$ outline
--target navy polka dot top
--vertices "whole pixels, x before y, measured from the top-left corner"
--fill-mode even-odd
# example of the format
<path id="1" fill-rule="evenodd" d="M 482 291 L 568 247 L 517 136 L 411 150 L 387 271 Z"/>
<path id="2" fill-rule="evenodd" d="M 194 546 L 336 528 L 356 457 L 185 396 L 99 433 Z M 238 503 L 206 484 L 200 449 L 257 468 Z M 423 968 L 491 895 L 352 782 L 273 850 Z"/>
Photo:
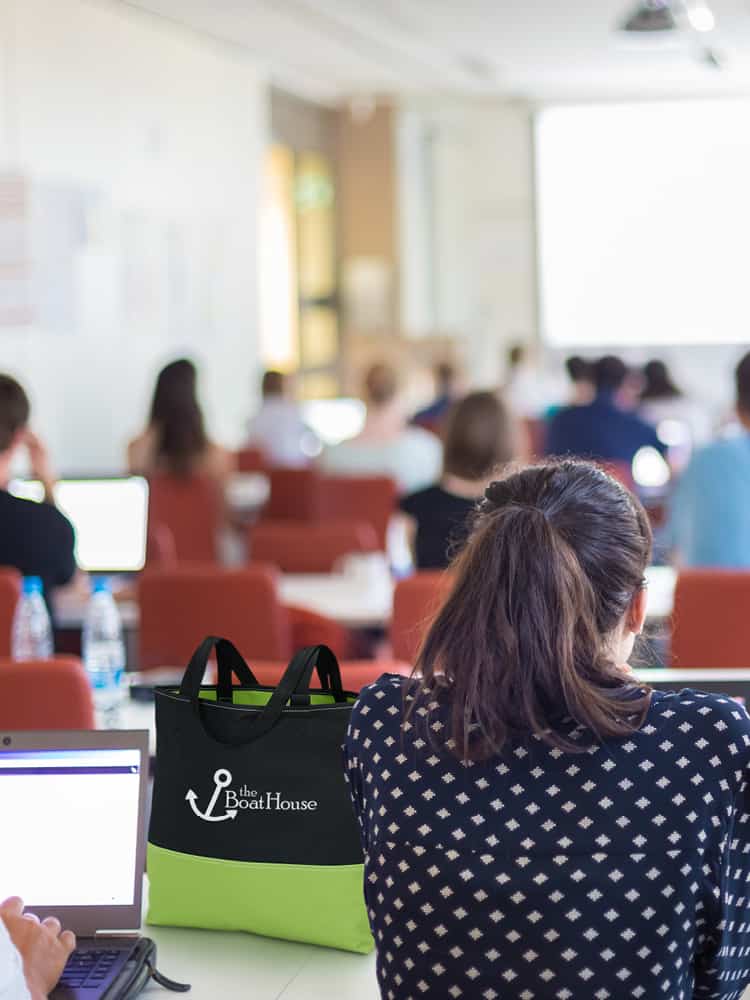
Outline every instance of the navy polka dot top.
<path id="1" fill-rule="evenodd" d="M 365 850 L 365 897 L 377 948 L 378 980 L 386 1000 L 416 1000 L 421 997 L 479 1000 L 689 1000 L 693 998 L 739 999 L 750 980 L 750 802 L 747 779 L 750 756 L 750 719 L 744 709 L 727 697 L 695 692 L 655 693 L 644 727 L 624 741 L 595 745 L 572 721 L 566 733 L 587 748 L 583 754 L 565 753 L 536 738 L 486 762 L 462 763 L 448 752 L 446 715 L 431 716 L 437 746 L 419 736 L 412 721 L 403 722 L 404 679 L 388 675 L 363 690 L 353 712 L 345 746 L 347 775 Z"/>

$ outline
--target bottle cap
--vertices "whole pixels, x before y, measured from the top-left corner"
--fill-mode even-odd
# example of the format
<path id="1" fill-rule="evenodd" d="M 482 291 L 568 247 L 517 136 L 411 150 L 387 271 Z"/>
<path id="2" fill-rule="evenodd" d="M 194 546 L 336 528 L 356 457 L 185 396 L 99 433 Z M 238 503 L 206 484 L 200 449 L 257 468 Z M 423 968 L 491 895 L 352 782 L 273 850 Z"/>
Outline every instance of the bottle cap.
<path id="1" fill-rule="evenodd" d="M 108 593 L 110 592 L 110 586 L 109 579 L 105 576 L 98 576 L 93 579 L 92 587 L 92 591 L 94 594 L 103 592 Z"/>
<path id="2" fill-rule="evenodd" d="M 28 576 L 23 578 L 23 592 L 25 595 L 32 594 L 43 594 L 43 586 L 42 579 L 37 576 Z"/>

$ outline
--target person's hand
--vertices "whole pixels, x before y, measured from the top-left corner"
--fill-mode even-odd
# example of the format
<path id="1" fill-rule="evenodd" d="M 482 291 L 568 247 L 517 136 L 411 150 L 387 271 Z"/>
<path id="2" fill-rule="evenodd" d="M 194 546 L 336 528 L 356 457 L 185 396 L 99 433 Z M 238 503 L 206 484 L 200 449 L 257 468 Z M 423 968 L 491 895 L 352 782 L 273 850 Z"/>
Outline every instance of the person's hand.
<path id="1" fill-rule="evenodd" d="M 24 441 L 30 458 L 32 477 L 41 481 L 44 485 L 46 497 L 50 499 L 55 480 L 55 476 L 51 464 L 47 448 L 39 437 L 30 430 L 26 430 Z"/>
<path id="2" fill-rule="evenodd" d="M 70 930 L 62 931 L 60 921 L 53 917 L 49 917 L 40 922 L 34 915 L 24 913 L 24 905 L 19 897 L 11 897 L 0 904 L 0 917 L 6 925 L 10 937 L 22 959 L 25 977 L 32 1000 L 43 1000 L 58 982 L 66 963 L 76 944 L 75 936 Z"/>

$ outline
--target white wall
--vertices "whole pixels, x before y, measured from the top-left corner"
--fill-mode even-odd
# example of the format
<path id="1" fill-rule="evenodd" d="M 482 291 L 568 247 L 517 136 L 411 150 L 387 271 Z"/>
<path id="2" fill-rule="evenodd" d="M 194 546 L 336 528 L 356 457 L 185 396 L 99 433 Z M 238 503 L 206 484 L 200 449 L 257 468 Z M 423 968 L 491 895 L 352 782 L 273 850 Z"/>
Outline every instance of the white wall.
<path id="1" fill-rule="evenodd" d="M 235 51 L 109 0 L 2 0 L 0 16 L 0 171 L 18 170 L 31 179 L 34 205 L 33 256 L 47 261 L 47 276 L 33 296 L 38 317 L 33 327 L 0 330 L 0 369 L 15 373 L 31 390 L 37 427 L 48 440 L 59 468 L 82 471 L 118 468 L 126 440 L 143 422 L 158 365 L 186 351 L 202 364 L 202 394 L 211 432 L 228 443 L 235 444 L 251 405 L 251 386 L 257 368 L 256 210 L 260 154 L 265 142 L 265 87 L 254 68 Z M 80 214 L 83 234 L 73 243 L 52 228 L 50 207 Z M 72 308 L 52 309 L 50 276 L 58 275 L 73 289 Z"/>
<path id="2" fill-rule="evenodd" d="M 505 347 L 516 340 L 533 341 L 537 334 L 536 265 L 531 108 L 526 103 L 498 101 L 454 102 L 409 102 L 400 110 L 398 134 L 401 219 L 402 327 L 408 335 L 418 337 L 433 333 L 455 334 L 467 338 L 469 371 L 478 384 L 490 384 L 500 378 Z"/>

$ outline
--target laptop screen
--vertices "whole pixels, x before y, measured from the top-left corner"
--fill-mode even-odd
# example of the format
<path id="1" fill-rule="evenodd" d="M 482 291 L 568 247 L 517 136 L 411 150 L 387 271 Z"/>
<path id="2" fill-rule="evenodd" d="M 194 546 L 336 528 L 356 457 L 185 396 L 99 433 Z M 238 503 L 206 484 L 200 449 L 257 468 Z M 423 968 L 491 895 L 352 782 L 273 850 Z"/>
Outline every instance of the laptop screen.
<path id="1" fill-rule="evenodd" d="M 62 479 L 55 485 L 55 502 L 72 523 L 76 534 L 76 560 L 81 569 L 88 572 L 138 572 L 145 564 L 147 531 L 148 487 L 146 480 L 140 477 L 128 477 L 119 479 Z M 42 484 L 28 480 L 14 480 L 10 486 L 10 492 L 25 499 L 43 500 Z"/>
<path id="2" fill-rule="evenodd" d="M 94 748 L 90 749 L 20 749 L 0 752 L 0 798 L 4 818 L 0 856 L 0 895 L 20 895 L 29 907 L 130 906 L 134 904 L 138 840 L 141 752 L 137 749 Z"/>

